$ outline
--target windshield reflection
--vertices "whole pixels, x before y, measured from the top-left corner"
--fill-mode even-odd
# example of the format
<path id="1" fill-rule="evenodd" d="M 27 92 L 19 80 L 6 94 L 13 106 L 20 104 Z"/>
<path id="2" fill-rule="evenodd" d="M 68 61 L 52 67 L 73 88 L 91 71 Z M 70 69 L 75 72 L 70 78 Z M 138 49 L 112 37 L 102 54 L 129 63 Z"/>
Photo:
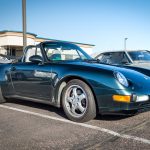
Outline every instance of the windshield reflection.
<path id="1" fill-rule="evenodd" d="M 137 51 L 132 51 L 128 52 L 128 53 L 132 59 L 133 61 L 142 62 L 150 62 L 150 51 L 144 50 L 141 50 Z"/>

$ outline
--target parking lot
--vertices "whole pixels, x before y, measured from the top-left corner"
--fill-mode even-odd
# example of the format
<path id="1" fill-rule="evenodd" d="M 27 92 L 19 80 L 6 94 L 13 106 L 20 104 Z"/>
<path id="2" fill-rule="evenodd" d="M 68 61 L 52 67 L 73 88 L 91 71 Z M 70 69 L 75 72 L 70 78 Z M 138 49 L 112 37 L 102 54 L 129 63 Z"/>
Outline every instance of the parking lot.
<path id="1" fill-rule="evenodd" d="M 98 115 L 95 119 L 85 123 L 81 124 L 69 121 L 65 116 L 62 109 L 60 109 L 50 106 L 42 104 L 32 102 L 28 102 L 19 100 L 13 100 L 0 105 L 0 150 L 29 150 L 33 149 L 37 150 L 52 149 L 111 149 L 133 149 L 149 149 L 150 143 L 150 112 L 141 113 L 135 116 L 130 117 L 109 115 L 102 116 Z"/>

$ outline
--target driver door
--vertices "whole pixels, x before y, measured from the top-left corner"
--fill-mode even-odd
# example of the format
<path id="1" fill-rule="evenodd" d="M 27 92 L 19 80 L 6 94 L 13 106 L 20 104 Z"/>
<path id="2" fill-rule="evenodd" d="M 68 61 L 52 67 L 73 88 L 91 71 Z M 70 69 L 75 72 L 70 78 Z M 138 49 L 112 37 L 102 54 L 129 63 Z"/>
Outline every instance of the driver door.
<path id="1" fill-rule="evenodd" d="M 44 61 L 42 53 L 40 48 L 35 46 L 30 46 L 25 49 L 25 54 L 21 61 L 21 62 L 14 63 L 11 68 L 11 75 L 12 81 L 15 91 L 16 95 L 26 97 L 38 99 L 43 100 L 50 101 L 52 100 L 51 85 L 51 66 L 49 65 L 44 65 L 44 63 L 42 61 L 41 63 L 33 62 L 30 61 L 30 57 L 36 55 L 40 55 L 43 60 Z"/>

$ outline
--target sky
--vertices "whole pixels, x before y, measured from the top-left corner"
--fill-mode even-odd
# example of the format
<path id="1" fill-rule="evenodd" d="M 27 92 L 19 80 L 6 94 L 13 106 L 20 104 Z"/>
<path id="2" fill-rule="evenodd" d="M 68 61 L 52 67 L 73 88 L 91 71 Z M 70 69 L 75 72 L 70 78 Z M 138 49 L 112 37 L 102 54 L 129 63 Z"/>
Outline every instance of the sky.
<path id="1" fill-rule="evenodd" d="M 95 44 L 94 52 L 102 51 L 107 50 L 117 50 L 124 49 L 124 38 L 129 38 L 126 42 L 127 49 L 150 49 L 150 0 L 26 0 L 27 4 L 27 32 L 35 33 L 40 37 L 69 41 L 91 44 Z M 9 30 L 22 31 L 22 0 L 0 0 L 0 30 Z"/>

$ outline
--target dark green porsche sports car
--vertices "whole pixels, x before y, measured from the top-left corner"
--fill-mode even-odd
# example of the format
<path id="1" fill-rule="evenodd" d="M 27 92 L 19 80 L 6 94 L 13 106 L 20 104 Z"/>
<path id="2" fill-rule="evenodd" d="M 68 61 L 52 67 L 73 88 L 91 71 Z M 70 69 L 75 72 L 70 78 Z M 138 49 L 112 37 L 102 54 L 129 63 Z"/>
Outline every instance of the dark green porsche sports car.
<path id="1" fill-rule="evenodd" d="M 12 63 L 4 64 L 0 64 L 0 103 L 5 102 L 9 98 L 16 98 L 44 103 L 56 106 L 57 107 L 63 107 L 65 114 L 70 120 L 78 122 L 84 122 L 94 118 L 98 113 L 102 114 L 111 113 L 124 113 L 122 114 L 134 113 L 140 110 L 146 109 L 150 107 L 150 77 L 140 72 L 133 70 L 105 64 L 101 64 L 92 58 L 76 45 L 64 42 L 44 42 L 34 46 L 29 46 L 25 48 L 23 57 L 19 60 Z"/>

